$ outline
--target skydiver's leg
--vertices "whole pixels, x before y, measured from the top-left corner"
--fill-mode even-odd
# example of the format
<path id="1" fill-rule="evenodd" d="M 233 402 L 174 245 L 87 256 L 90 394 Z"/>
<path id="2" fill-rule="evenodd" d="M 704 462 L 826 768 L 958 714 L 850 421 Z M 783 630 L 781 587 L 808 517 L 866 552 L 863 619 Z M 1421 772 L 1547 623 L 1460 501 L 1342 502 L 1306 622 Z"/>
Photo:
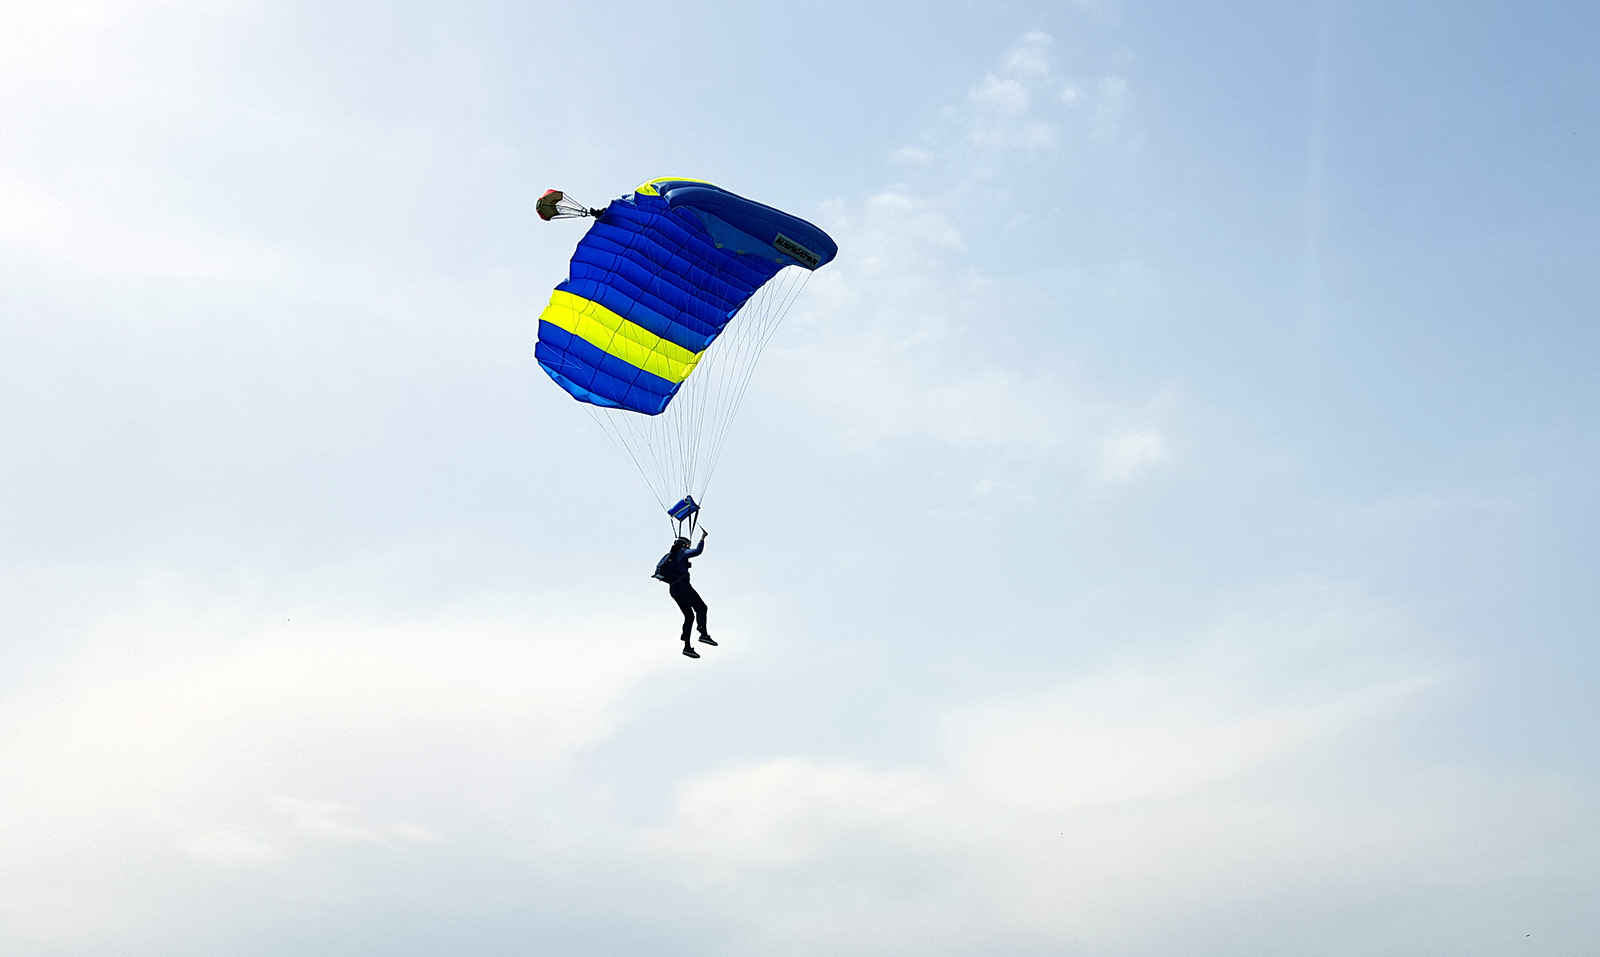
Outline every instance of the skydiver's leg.
<path id="1" fill-rule="evenodd" d="M 695 603 L 699 601 L 698 596 L 687 582 L 674 582 L 669 587 L 669 592 L 677 604 L 684 616 L 681 638 L 685 645 L 689 646 L 696 613 Z"/>
<path id="2" fill-rule="evenodd" d="M 689 643 L 692 629 L 695 618 L 695 613 L 693 607 L 685 602 L 680 602 L 680 608 L 684 616 L 681 634 L 681 639 L 685 644 Z"/>
<path id="3" fill-rule="evenodd" d="M 691 587 L 690 591 L 693 597 L 693 607 L 698 619 L 698 626 L 702 640 L 709 640 L 707 621 L 707 615 L 708 609 L 706 604 L 699 594 Z"/>
<path id="4" fill-rule="evenodd" d="M 698 593 L 692 586 L 685 583 L 685 598 L 689 603 L 688 608 L 692 608 L 694 616 L 698 621 L 701 642 L 713 646 L 717 644 L 709 635 L 707 625 L 707 605 Z M 689 633 L 685 630 L 685 642 Z M 686 615 L 690 612 L 686 608 Z"/>

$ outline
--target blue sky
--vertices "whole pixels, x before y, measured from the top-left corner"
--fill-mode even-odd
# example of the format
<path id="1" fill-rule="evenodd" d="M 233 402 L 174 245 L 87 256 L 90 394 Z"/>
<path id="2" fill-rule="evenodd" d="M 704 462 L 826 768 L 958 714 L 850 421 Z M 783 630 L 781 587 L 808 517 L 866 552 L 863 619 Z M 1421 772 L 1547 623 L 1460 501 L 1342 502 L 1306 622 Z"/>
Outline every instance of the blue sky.
<path id="1" fill-rule="evenodd" d="M 0 9 L 0 933 L 6 954 L 1349 954 L 1571 954 L 1600 936 L 1600 748 L 1595 723 L 1600 392 L 1596 12 L 1561 4 L 821 3 L 809 7 L 221 2 L 22 3 Z M 707 502 L 712 543 L 694 571 L 722 644 L 697 662 L 677 655 L 677 612 L 650 573 L 669 528 L 629 466 L 531 360 L 535 320 L 583 227 L 536 221 L 532 201 L 552 185 L 596 205 L 660 174 L 700 177 L 816 221 L 840 242 L 768 348 Z"/>

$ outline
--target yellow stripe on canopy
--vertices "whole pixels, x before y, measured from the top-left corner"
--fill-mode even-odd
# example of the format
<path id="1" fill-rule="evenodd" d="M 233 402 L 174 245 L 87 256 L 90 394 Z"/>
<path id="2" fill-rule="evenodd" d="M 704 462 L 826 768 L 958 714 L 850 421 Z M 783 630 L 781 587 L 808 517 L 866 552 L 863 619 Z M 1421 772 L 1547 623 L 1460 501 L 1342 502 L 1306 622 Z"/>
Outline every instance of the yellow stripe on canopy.
<path id="1" fill-rule="evenodd" d="M 642 184 L 634 191 L 646 195 L 659 195 L 656 184 L 670 182 L 702 183 L 708 185 L 712 185 L 707 181 L 683 177 L 657 177 Z"/>
<path id="2" fill-rule="evenodd" d="M 560 290 L 553 292 L 551 300 L 540 318 L 586 341 L 612 356 L 674 383 L 682 383 L 695 368 L 703 353 L 694 353 L 656 335 L 596 302 Z"/>

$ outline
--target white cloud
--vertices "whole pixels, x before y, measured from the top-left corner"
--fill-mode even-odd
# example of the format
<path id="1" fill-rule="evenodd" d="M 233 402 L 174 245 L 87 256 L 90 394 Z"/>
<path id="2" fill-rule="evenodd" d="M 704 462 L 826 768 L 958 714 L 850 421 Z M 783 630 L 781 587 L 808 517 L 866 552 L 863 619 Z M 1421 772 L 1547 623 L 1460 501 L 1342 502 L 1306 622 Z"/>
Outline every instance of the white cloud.
<path id="1" fill-rule="evenodd" d="M 934 161 L 935 157 L 930 151 L 913 147 L 904 147 L 897 150 L 891 158 L 891 163 L 898 165 L 903 165 L 915 167 L 926 167 Z"/>
<path id="2" fill-rule="evenodd" d="M 1362 653 L 1381 633 L 1341 642 L 1344 630 L 1383 627 L 1338 613 L 1322 621 L 1289 615 L 1230 621 L 1210 640 L 1090 671 L 1055 689 L 964 704 L 948 710 L 930 760 L 892 769 L 844 758 L 790 755 L 722 768 L 681 783 L 668 827 L 645 832 L 645 845 L 720 915 L 747 928 L 732 950 L 780 954 L 846 951 L 854 954 L 1049 952 L 1173 953 L 1195 944 L 1195 934 L 1247 928 L 1264 901 L 1318 915 L 1338 914 L 1377 893 L 1413 902 L 1467 895 L 1488 904 L 1503 899 L 1505 881 L 1534 869 L 1552 875 L 1576 864 L 1583 852 L 1560 850 L 1590 819 L 1560 788 L 1457 769 L 1408 767 L 1372 750 L 1389 724 L 1414 711 L 1445 683 L 1441 675 Z M 1471 866 L 1479 877 L 1465 885 L 1453 876 Z M 1302 929 L 1314 937 L 1337 929 L 1321 924 Z"/>
<path id="3" fill-rule="evenodd" d="M 1205 661 L 1166 671 L 1148 662 L 1089 676 L 1048 695 L 1008 700 L 963 710 L 950 719 L 954 765 L 970 786 L 1002 804 L 1046 810 L 1179 798 L 1347 727 L 1382 716 L 1438 682 L 1428 675 L 1407 676 L 1303 701 L 1263 705 L 1230 700 L 1243 689 L 1208 671 L 1219 663 Z"/>
<path id="4" fill-rule="evenodd" d="M 1166 462 L 1170 454 L 1162 434 L 1152 428 L 1125 433 L 1108 439 L 1100 446 L 1095 469 L 1095 479 L 1103 483 L 1123 483 L 1142 477 L 1152 467 Z"/>
<path id="5" fill-rule="evenodd" d="M 1105 76 L 1096 84 L 1095 103 L 1090 128 L 1093 141 L 1101 145 L 1109 145 L 1120 137 L 1125 118 L 1131 104 L 1131 86 L 1125 79 L 1114 76 Z"/>
<path id="6" fill-rule="evenodd" d="M 571 755 L 610 733 L 622 694 L 674 660 L 644 621 L 614 613 L 583 621 L 489 621 L 451 616 L 405 626 L 290 623 L 206 635 L 177 623 L 148 630 L 114 626 L 100 636 L 102 653 L 58 681 L 7 701 L 0 729 L 0 760 L 9 784 L 0 794 L 0 936 L 38 945 L 91 933 L 122 934 L 144 919 L 165 920 L 156 898 L 189 878 L 168 873 L 174 855 L 204 865 L 254 871 L 322 860 L 323 867 L 404 848 L 445 847 L 441 833 L 520 802 L 538 808 L 540 789 L 558 786 Z M 38 894 L 51 895 L 50 920 L 29 909 Z M 151 872 L 167 875 L 146 887 Z"/>
<path id="7" fill-rule="evenodd" d="M 1054 70 L 1051 53 L 1055 40 L 1047 34 L 1040 32 L 1033 32 L 1026 35 L 1018 46 L 1007 52 L 1003 58 L 1003 72 L 1013 76 L 1026 77 L 1048 77 Z"/>
<path id="8" fill-rule="evenodd" d="M 1053 39 L 1044 33 L 1031 33 L 1002 57 L 1000 75 L 988 74 L 969 92 L 968 101 L 972 108 L 967 136 L 970 143 L 985 152 L 998 153 L 1013 151 L 1032 153 L 1054 146 L 1057 136 L 1056 123 L 1047 116 L 1031 116 L 1035 93 L 1046 93 L 1057 84 L 1052 54 Z"/>
<path id="9" fill-rule="evenodd" d="M 881 836 L 909 825 L 932 808 L 928 784 L 919 773 L 880 773 L 855 764 L 799 758 L 782 758 L 715 772 L 687 782 L 678 789 L 674 805 L 675 828 L 655 835 L 663 847 L 715 865 L 716 871 L 707 880 L 726 880 L 742 869 L 793 866 L 814 862 L 828 852 L 840 829 Z"/>
<path id="10" fill-rule="evenodd" d="M 875 449 L 894 442 L 932 443 L 991 459 L 970 480 L 989 482 L 980 498 L 1005 487 L 1010 502 L 1032 501 L 1025 476 L 1041 465 L 1079 459 L 1100 483 L 1126 482 L 1146 474 L 1169 456 L 1161 433 L 1147 429 L 1094 444 L 1088 436 L 1130 413 L 1109 402 L 1075 395 L 1060 373 L 1064 364 L 1039 353 L 1028 370 L 1011 367 L 987 347 L 997 330 L 1028 324 L 995 321 L 1010 306 L 1005 288 L 982 270 L 997 252 L 972 248 L 967 234 L 976 231 L 992 241 L 996 220 L 1007 222 L 1006 233 L 1025 233 L 1036 209 L 1017 210 L 1017 196 L 989 185 L 1010 176 L 1009 165 L 1039 151 L 1062 150 L 1060 120 L 1078 91 L 1055 71 L 1053 38 L 1032 32 L 1000 57 L 1000 67 L 973 86 L 964 105 L 893 157 L 906 179 L 855 204 L 834 203 L 823 221 L 845 254 L 813 278 L 763 366 L 768 383 L 789 375 L 785 388 L 837 423 L 830 436 L 853 449 Z M 1102 280 L 1106 297 L 1149 289 L 1153 281 L 1138 261 L 1125 256 Z M 1110 78 L 1098 86 L 1096 123 L 1113 124 L 1128 96 L 1126 81 Z M 948 508 L 932 508 L 931 517 L 956 517 Z M 1081 134 L 1075 148 L 1087 151 L 1091 140 Z"/>
<path id="11" fill-rule="evenodd" d="M 48 190 L 0 171 L 0 206 L 7 214 L 0 218 L 0 249 L 14 262 L 32 260 L 43 267 L 67 270 L 78 281 L 108 277 L 133 277 L 221 284 L 256 283 L 284 276 L 290 264 L 288 256 L 271 247 L 239 237 L 215 235 L 198 226 L 132 223 L 114 211 L 87 207 L 79 200 L 52 195 Z"/>
<path id="12" fill-rule="evenodd" d="M 788 387 L 840 424 L 836 436 L 855 447 L 871 447 L 902 439 L 929 441 L 970 449 L 1008 449 L 1027 454 L 1057 448 L 1077 430 L 1080 417 L 1059 385 L 1044 375 L 1018 373 L 968 354 L 964 348 L 972 333 L 963 326 L 969 316 L 981 315 L 986 286 L 980 276 L 961 273 L 962 233 L 947 205 L 893 190 L 874 196 L 859 209 L 829 225 L 851 254 L 814 278 L 783 335 L 772 347 L 773 355 L 792 354 L 788 362 L 768 364 L 768 373 L 780 375 L 785 368 L 798 377 Z"/>
<path id="13" fill-rule="evenodd" d="M 180 835 L 174 844 L 178 849 L 200 861 L 228 867 L 251 867 L 276 863 L 283 859 L 283 854 L 278 848 L 257 838 L 223 830 L 214 830 L 206 832 Z"/>
<path id="14" fill-rule="evenodd" d="M 249 0 L 119 0 L 115 2 L 61 2 L 57 0 L 12 0 L 0 5 L 0 80 L 12 96 L 0 96 L 0 117 L 9 125 L 7 142 L 0 144 L 0 163 L 15 155 L 49 159 L 48 151 L 67 143 L 71 147 L 55 156 L 74 168 L 105 157 L 115 161 L 122 128 L 148 122 L 156 129 L 170 121 L 173 108 L 189 109 L 216 98 L 225 58 L 216 54 L 228 48 L 238 30 L 261 16 L 263 4 Z"/>
<path id="15" fill-rule="evenodd" d="M 233 304 L 259 302 L 270 292 L 301 300 L 300 309 L 284 309 L 277 322 L 329 327 L 323 306 L 338 305 L 344 313 L 438 313 L 460 303 L 463 295 L 445 279 L 395 265 L 395 249 L 345 239 L 335 207 L 356 208 L 353 191 L 387 188 L 383 179 L 421 173 L 395 158 L 425 153 L 429 132 L 383 126 L 347 115 L 322 115 L 291 91 L 266 92 L 252 85 L 253 56 L 271 47 L 279 23 L 257 23 L 276 6 L 248 0 L 131 0 L 117 3 L 0 3 L 0 197 L 0 256 L 15 267 L 7 274 L 12 288 L 48 301 L 116 303 L 115 309 L 85 310 L 125 326 L 133 313 L 158 312 L 164 322 L 185 312 L 169 308 L 171 294 L 231 297 Z M 443 80 L 453 90 L 470 90 L 471 70 L 446 49 Z M 161 292 L 129 295 L 128 282 L 144 282 Z M 311 210 L 324 221 L 308 226 L 298 210 Z"/>
<path id="16" fill-rule="evenodd" d="M 963 116 L 968 142 L 986 157 L 1009 153 L 1031 155 L 1077 141 L 1084 134 L 1064 135 L 1063 113 L 1086 97 L 1080 81 L 1061 76 L 1055 64 L 1052 37 L 1034 32 L 1002 56 L 999 72 L 987 74 L 968 93 L 969 112 Z M 1092 84 L 1092 108 L 1087 118 L 1087 142 L 1104 148 L 1123 140 L 1133 102 L 1133 87 L 1126 78 L 1108 74 Z"/>
<path id="17" fill-rule="evenodd" d="M 690 924 L 694 953 L 1238 953 L 1264 938 L 1261 915 L 1289 915 L 1297 940 L 1351 940 L 1351 924 L 1396 926 L 1454 954 L 1489 922 L 1498 933 L 1521 917 L 1509 898 L 1596 888 L 1592 804 L 1563 782 L 1433 765 L 1402 750 L 1433 734 L 1416 716 L 1453 685 L 1431 670 L 1358 649 L 1284 657 L 1313 631 L 1362 631 L 1359 620 L 1281 627 L 1271 614 L 1235 644 L 1213 635 L 1092 665 L 1065 651 L 1051 669 L 1007 661 L 1004 634 L 929 704 L 905 704 L 906 743 L 871 754 L 794 729 L 747 695 L 708 706 L 696 683 L 738 661 L 734 642 L 688 671 L 660 630 L 665 605 L 583 621 L 446 611 L 409 623 L 365 618 L 266 625 L 191 609 L 149 628 L 108 620 L 89 649 L 0 701 L 0 951 L 24 953 L 131 953 L 148 938 L 202 952 L 232 931 L 268 951 L 258 929 L 317 927 L 318 908 L 345 910 L 329 927 L 353 938 L 370 912 L 392 932 L 396 908 L 438 936 L 479 934 L 483 916 L 544 930 L 533 910 L 588 899 L 583 929 Z M 984 269 L 1001 232 L 1030 222 L 1004 191 L 1028 192 L 1014 162 L 1058 173 L 1063 151 L 1125 136 L 1132 92 L 1115 76 L 1081 90 L 1056 73 L 1050 38 L 1033 33 L 1001 58 L 939 129 L 892 156 L 899 183 L 830 211 L 848 255 L 816 277 L 796 322 L 774 346 L 794 353 L 788 390 L 856 448 L 930 448 L 963 504 L 984 507 L 1027 485 L 1018 462 L 1069 460 L 1103 483 L 1135 481 L 1171 459 L 1167 432 L 1126 425 L 1165 418 L 1089 398 L 1047 336 L 1009 352 L 993 346 L 1006 279 Z M 280 278 L 289 265 L 263 244 L 72 194 L 53 179 L 6 174 L 0 193 L 18 215 L 0 219 L 0 243 L 12 257 L 88 274 L 231 283 Z M 929 694 L 920 647 L 894 646 L 893 695 Z M 1473 502 L 1396 500 L 1355 517 L 1378 524 Z M 366 300 L 369 285 L 404 299 L 412 288 L 384 273 L 348 294 Z M 307 264 L 327 286 L 349 284 L 347 262 Z M 1124 647 L 1115 633 L 1062 641 L 1063 647 Z M 852 660 L 850 694 L 880 695 Z M 1137 257 L 1125 259 L 1127 286 L 1151 281 Z M 692 739 L 693 754 L 661 757 L 664 740 Z M 1348 952 L 1409 952 L 1405 946 L 1348 947 Z M 1471 920 L 1418 919 L 1430 910 Z"/>
<path id="18" fill-rule="evenodd" d="M 984 110 L 1010 116 L 1015 116 L 1027 112 L 1029 104 L 1029 92 L 1027 87 L 1018 80 L 1004 79 L 990 75 L 969 94 L 969 99 Z"/>
<path id="19" fill-rule="evenodd" d="M 423 891 L 442 907 L 470 892 L 453 884 L 463 869 L 481 868 L 518 900 L 563 901 L 599 894 L 608 919 L 662 923 L 663 909 L 692 911 L 709 952 L 986 954 L 1033 950 L 1168 954 L 1198 929 L 1243 927 L 1266 899 L 1323 916 L 1357 908 L 1375 890 L 1412 902 L 1468 893 L 1502 909 L 1506 886 L 1581 867 L 1587 810 L 1559 785 L 1419 764 L 1393 752 L 1394 729 L 1453 685 L 1439 670 L 1407 663 L 1383 649 L 1406 646 L 1395 621 L 1299 592 L 1231 615 L 1194 635 L 1117 656 L 1056 682 L 950 702 L 929 717 L 927 741 L 896 759 L 865 759 L 848 748 L 768 751 L 663 777 L 636 752 L 613 766 L 584 760 L 620 732 L 625 710 L 644 728 L 682 720 L 683 676 L 642 695 L 643 682 L 682 663 L 650 637 L 660 619 L 619 612 L 605 622 L 493 621 L 444 615 L 415 626 L 282 623 L 243 631 L 216 620 L 199 634 L 110 626 L 100 648 L 59 682 L 7 703 L 0 752 L 11 786 L 0 794 L 0 938 L 20 952 L 100 952 L 186 917 L 183 942 L 217 930 L 194 901 L 223 893 L 203 910 L 225 923 L 247 910 L 273 928 L 302 919 L 304 898 L 346 881 L 378 901 Z"/>
<path id="20" fill-rule="evenodd" d="M 319 800 L 310 801 L 285 798 L 279 798 L 272 802 L 273 807 L 287 819 L 288 827 L 295 832 L 312 838 L 337 842 L 379 842 L 384 838 L 373 828 L 351 824 L 338 819 L 348 815 L 348 808 L 339 802 Z"/>

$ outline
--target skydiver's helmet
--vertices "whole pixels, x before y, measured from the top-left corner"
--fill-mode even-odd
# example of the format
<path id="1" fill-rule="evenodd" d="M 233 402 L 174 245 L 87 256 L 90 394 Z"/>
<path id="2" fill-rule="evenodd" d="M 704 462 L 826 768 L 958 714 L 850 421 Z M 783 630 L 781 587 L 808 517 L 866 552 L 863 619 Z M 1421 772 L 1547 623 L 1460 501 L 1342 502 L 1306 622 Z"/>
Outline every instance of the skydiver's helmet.
<path id="1" fill-rule="evenodd" d="M 690 546 L 690 542 L 688 538 L 684 537 L 677 537 L 672 546 L 677 549 L 685 549 Z"/>

